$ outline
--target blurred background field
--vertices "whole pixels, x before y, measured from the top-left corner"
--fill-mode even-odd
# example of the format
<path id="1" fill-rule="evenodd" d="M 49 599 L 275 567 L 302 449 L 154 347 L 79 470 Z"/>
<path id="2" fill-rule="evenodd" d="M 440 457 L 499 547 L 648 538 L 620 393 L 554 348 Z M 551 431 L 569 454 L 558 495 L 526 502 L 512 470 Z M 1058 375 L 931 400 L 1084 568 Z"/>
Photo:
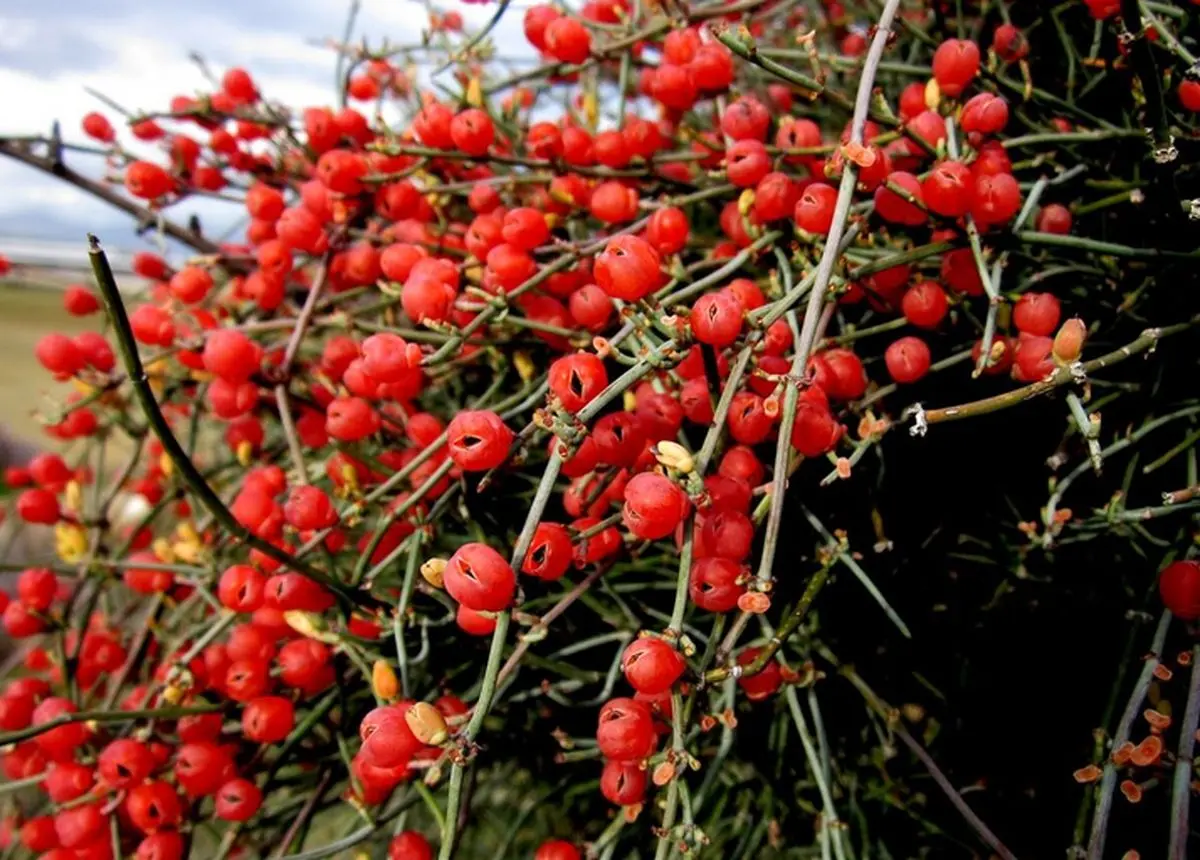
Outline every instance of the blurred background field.
<path id="1" fill-rule="evenodd" d="M 98 326 L 98 317 L 80 319 L 69 315 L 63 310 L 61 284 L 35 272 L 29 272 L 0 282 L 0 419 L 9 426 L 14 434 L 29 441 L 40 442 L 42 435 L 35 413 L 38 407 L 47 403 L 46 395 L 54 391 L 61 400 L 61 389 L 34 358 L 34 348 L 38 339 L 47 332 L 58 331 L 71 335 Z"/>

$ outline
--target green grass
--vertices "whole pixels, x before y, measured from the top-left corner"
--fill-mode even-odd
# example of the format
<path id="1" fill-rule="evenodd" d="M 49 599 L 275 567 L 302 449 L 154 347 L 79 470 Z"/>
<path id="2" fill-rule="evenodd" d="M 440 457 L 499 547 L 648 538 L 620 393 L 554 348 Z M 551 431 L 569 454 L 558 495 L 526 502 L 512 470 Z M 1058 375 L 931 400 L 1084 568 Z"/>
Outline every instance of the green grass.
<path id="1" fill-rule="evenodd" d="M 100 327 L 101 319 L 99 315 L 81 319 L 68 315 L 62 307 L 62 291 L 55 289 L 40 289 L 10 282 L 0 282 L 0 420 L 9 426 L 14 434 L 40 444 L 46 439 L 34 413 L 54 402 L 60 402 L 70 390 L 69 384 L 56 382 L 38 363 L 34 355 L 35 344 L 45 334 L 55 330 L 70 335 Z"/>

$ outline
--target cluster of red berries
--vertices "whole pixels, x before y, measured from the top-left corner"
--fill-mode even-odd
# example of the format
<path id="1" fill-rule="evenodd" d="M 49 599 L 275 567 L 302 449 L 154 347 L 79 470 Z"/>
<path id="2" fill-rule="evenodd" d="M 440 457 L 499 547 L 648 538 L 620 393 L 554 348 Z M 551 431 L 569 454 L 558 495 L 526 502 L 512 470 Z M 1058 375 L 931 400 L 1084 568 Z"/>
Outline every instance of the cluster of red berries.
<path id="1" fill-rule="evenodd" d="M 740 38 L 716 18 L 746 23 L 749 37 L 768 35 L 754 4 L 692 9 L 672 28 L 628 0 L 603 0 L 571 12 L 545 4 L 524 10 L 524 32 L 554 83 L 582 82 L 580 98 L 553 121 L 537 108 L 541 92 L 516 82 L 489 91 L 471 56 L 460 64 L 462 99 L 416 93 L 388 56 L 357 56 L 344 90 L 355 101 L 412 99 L 404 127 L 389 128 L 365 106 L 280 113 L 243 69 L 229 69 L 214 92 L 172 100 L 167 115 L 131 121 L 133 139 L 164 148 L 162 160 L 133 158 L 102 113 L 83 118 L 84 133 L 109 148 L 127 193 L 162 211 L 194 191 L 239 191 L 248 224 L 243 241 L 177 265 L 141 252 L 132 269 L 150 284 L 124 329 L 42 337 L 35 357 L 57 379 L 75 384 L 47 431 L 90 452 L 122 430 L 136 440 L 135 456 L 115 489 L 146 502 L 138 522 L 116 522 L 91 464 L 49 453 L 5 474 L 21 521 L 54 527 L 61 561 L 121 596 L 76 620 L 74 580 L 59 567 L 25 569 L 0 607 L 7 635 L 27 642 L 22 676 L 0 692 L 0 730 L 21 736 L 2 756 L 7 778 L 35 780 L 48 804 L 8 828 L 43 860 L 109 860 L 116 846 L 142 860 L 182 858 L 193 822 L 210 817 L 252 828 L 277 785 L 274 767 L 296 747 L 358 727 L 330 758 L 358 809 L 386 804 L 400 786 L 469 764 L 482 718 L 439 677 L 410 682 L 403 637 L 447 609 L 445 637 L 503 637 L 530 595 L 577 599 L 560 581 L 650 559 L 679 596 L 671 622 L 623 638 L 618 664 L 632 693 L 601 700 L 595 737 L 602 795 L 632 820 L 651 788 L 680 778 L 682 696 L 705 695 L 706 667 L 692 660 L 681 617 L 769 610 L 771 559 L 751 573 L 768 505 L 782 506 L 787 464 L 824 459 L 844 479 L 862 447 L 889 430 L 875 405 L 897 386 L 921 383 L 949 343 L 986 373 L 1034 383 L 1078 362 L 1087 330 L 1051 292 L 1025 291 L 1003 311 L 981 247 L 1010 231 L 1027 201 L 1004 142 L 1011 106 L 991 82 L 995 67 L 1026 62 L 1030 45 L 1010 22 L 938 42 L 923 78 L 885 91 L 860 136 L 840 117 L 824 127 L 798 102 L 796 86 L 738 84 Z M 809 345 L 801 335 L 796 273 L 809 277 L 848 208 L 862 232 L 818 299 L 831 299 Z M 769 699 L 795 678 L 779 645 L 734 643 L 723 667 L 750 703 Z M 789 25 L 815 25 L 848 62 L 868 49 L 837 1 L 789 14 Z M 191 458 L 185 462 L 129 419 L 129 382 L 147 387 Z M 1161 574 L 1162 601 L 1182 619 L 1200 618 L 1200 565 L 1184 560 Z M 624 50 L 637 62 L 616 122 L 603 129 L 588 69 L 617 78 Z M 520 538 L 483 529 L 461 499 L 492 494 L 528 518 Z M 1029 213 L 1035 232 L 1062 237 L 1075 227 L 1068 206 L 1044 201 Z M 433 858 L 426 836 L 409 829 L 390 839 L 389 860 Z M 98 293 L 73 285 L 62 298 L 72 316 L 98 315 Z M 536 860 L 581 858 L 577 844 L 553 839 L 537 849 Z M 196 511 L 196 480 L 209 483 L 225 521 Z M 121 627 L 118 613 L 152 606 L 148 636 Z M 141 351 L 146 379 L 127 380 L 118 353 Z M 873 358 L 858 343 L 878 332 L 902 332 Z M 100 709 L 151 714 L 114 723 L 84 719 Z M 1200 83 L 1184 80 L 1178 101 L 1200 111 Z M 988 335 L 956 337 L 990 308 Z M 430 22 L 443 35 L 463 29 L 456 12 Z M 530 494 L 523 482 L 530 463 L 549 477 Z M 657 24 L 624 44 L 618 34 L 649 19 Z M 1097 19 L 1113 15 L 1120 4 L 1087 1 Z M 161 631 L 159 610 L 192 625 Z M 837 187 L 851 167 L 857 178 L 848 201 Z"/>

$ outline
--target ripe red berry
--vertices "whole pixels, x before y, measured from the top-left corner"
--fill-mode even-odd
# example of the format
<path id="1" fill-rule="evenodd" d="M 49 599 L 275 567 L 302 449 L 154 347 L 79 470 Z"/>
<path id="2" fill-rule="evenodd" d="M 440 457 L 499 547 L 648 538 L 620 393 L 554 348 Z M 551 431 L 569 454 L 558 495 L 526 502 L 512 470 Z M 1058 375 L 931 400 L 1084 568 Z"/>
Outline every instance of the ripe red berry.
<path id="1" fill-rule="evenodd" d="M 17 498 L 17 514 L 25 522 L 35 524 L 52 525 L 57 522 L 60 516 L 60 508 L 55 494 L 47 490 L 39 488 L 24 490 Z"/>
<path id="2" fill-rule="evenodd" d="M 603 362 L 595 353 L 580 352 L 555 360 L 551 365 L 549 373 L 549 385 L 551 393 L 559 400 L 564 409 L 570 412 L 577 412 L 593 400 L 608 384 L 608 376 Z"/>
<path id="3" fill-rule="evenodd" d="M 744 673 L 738 679 L 738 685 L 746 694 L 748 699 L 753 702 L 761 701 L 769 697 L 779 690 L 783 682 L 782 671 L 779 664 L 776 660 L 772 659 L 767 661 L 757 673 L 752 674 Z M 748 667 L 758 659 L 762 649 L 755 647 L 744 649 L 737 657 L 737 664 L 744 667 Z"/>
<path id="4" fill-rule="evenodd" d="M 1045 206 L 1039 211 L 1035 224 L 1037 230 L 1043 232 L 1064 235 L 1070 232 L 1072 225 L 1072 216 L 1070 210 L 1061 204 L 1053 203 Z"/>
<path id="5" fill-rule="evenodd" d="M 572 544 L 569 533 L 565 527 L 557 523 L 542 522 L 538 526 L 531 541 L 529 550 L 522 564 L 521 571 L 540 579 L 550 581 L 558 580 L 564 575 L 571 563 L 573 554 Z"/>
<path id="6" fill-rule="evenodd" d="M 617 180 L 611 180 L 600 183 L 593 191 L 589 203 L 589 210 L 594 217 L 606 224 L 617 224 L 632 221 L 637 217 L 639 198 L 636 188 Z"/>
<path id="7" fill-rule="evenodd" d="M 733 292 L 722 291 L 704 295 L 699 298 L 693 307 L 690 319 L 693 332 L 699 342 L 718 348 L 729 346 L 737 340 L 742 328 L 745 308 Z"/>
<path id="8" fill-rule="evenodd" d="M 1009 23 L 1005 23 L 997 26 L 993 36 L 992 48 L 1000 59 L 1007 63 L 1015 62 L 1027 56 L 1029 52 L 1029 44 L 1021 30 Z"/>
<path id="9" fill-rule="evenodd" d="M 652 472 L 643 472 L 633 477 L 625 486 L 622 513 L 623 522 L 633 535 L 644 540 L 655 540 L 673 533 L 687 512 L 688 502 L 686 495 L 678 485 L 665 476 Z"/>
<path id="10" fill-rule="evenodd" d="M 485 410 L 469 410 L 455 414 L 447 429 L 449 457 L 461 468 L 467 471 L 485 471 L 499 466 L 507 459 L 514 437 L 513 433 L 496 413 Z"/>
<path id="11" fill-rule="evenodd" d="M 621 667 L 628 682 L 637 692 L 652 695 L 660 693 L 670 689 L 686 669 L 685 660 L 677 650 L 659 638 L 647 637 L 635 640 L 624 651 L 621 661 Z"/>
<path id="12" fill-rule="evenodd" d="M 736 607 L 738 599 L 744 591 L 744 586 L 737 581 L 748 573 L 748 569 L 737 561 L 713 556 L 694 561 L 689 576 L 689 594 L 693 602 L 701 609 L 712 612 L 726 612 Z"/>
<path id="13" fill-rule="evenodd" d="M 35 356 L 42 366 L 57 376 L 66 377 L 74 374 L 84 367 L 86 359 L 71 338 L 59 333 L 49 333 L 40 339 L 35 348 Z"/>
<path id="14" fill-rule="evenodd" d="M 974 187 L 970 169 L 959 161 L 944 161 L 937 163 L 921 184 L 921 196 L 929 209 L 939 215 L 955 218 L 965 215 L 969 211 L 973 197 Z"/>
<path id="15" fill-rule="evenodd" d="M 770 114 L 767 108 L 757 99 L 748 96 L 739 98 L 730 104 L 721 115 L 721 132 L 735 141 L 748 140 L 765 141 L 770 123 Z"/>
<path id="16" fill-rule="evenodd" d="M 237 612 L 253 612 L 263 604 L 265 593 L 266 578 L 255 568 L 248 565 L 233 565 L 223 572 L 218 583 L 218 598 L 224 606 Z"/>
<path id="17" fill-rule="evenodd" d="M 247 821 L 255 815 L 262 803 L 262 792 L 254 783 L 246 779 L 238 778 L 224 783 L 216 792 L 214 809 L 217 817 L 225 821 L 240 822 Z"/>
<path id="18" fill-rule="evenodd" d="M 1055 370 L 1055 364 L 1053 354 L 1053 339 L 1049 337 L 1022 333 L 1016 340 L 1013 350 L 1014 362 L 1013 376 L 1021 381 L 1034 382 L 1042 379 Z"/>
<path id="19" fill-rule="evenodd" d="M 617 698 L 607 702 L 600 710 L 597 734 L 597 745 L 602 755 L 613 761 L 640 761 L 652 754 L 656 746 L 656 736 L 651 712 L 642 702 L 626 698 Z"/>
<path id="20" fill-rule="evenodd" d="M 951 97 L 957 97 L 977 74 L 980 66 L 980 53 L 978 45 L 971 40 L 949 39 L 940 44 L 935 52 L 932 66 L 933 74 L 942 93 Z"/>
<path id="21" fill-rule="evenodd" d="M 635 762 L 606 761 L 600 778 L 600 789 L 603 796 L 613 804 L 623 806 L 630 806 L 641 803 L 645 797 L 648 781 L 647 771 Z"/>
<path id="22" fill-rule="evenodd" d="M 242 332 L 232 329 L 218 329 L 208 335 L 202 355 L 205 369 L 230 383 L 241 383 L 247 381 L 259 368 L 263 353 L 262 349 Z"/>
<path id="23" fill-rule="evenodd" d="M 770 172 L 771 160 L 763 143 L 759 139 L 748 138 L 735 141 L 727 150 L 725 157 L 726 170 L 729 181 L 736 186 L 742 188 L 754 186 Z"/>
<path id="24" fill-rule="evenodd" d="M 393 837 L 388 848 L 388 860 L 433 860 L 434 854 L 429 842 L 418 831 L 408 830 L 400 833 Z"/>
<path id="25" fill-rule="evenodd" d="M 169 193 L 175 186 L 175 180 L 161 166 L 145 161 L 135 161 L 126 168 L 125 175 L 125 187 L 133 196 L 146 200 L 155 200 Z"/>
<path id="26" fill-rule="evenodd" d="M 1168 565 L 1160 574 L 1158 583 L 1160 595 L 1164 605 L 1177 617 L 1185 621 L 1193 621 L 1200 618 L 1200 561 L 1192 560 L 1181 560 Z"/>
<path id="27" fill-rule="evenodd" d="M 1061 306 L 1054 294 L 1031 292 L 1022 295 L 1014 307 L 1012 317 L 1013 323 L 1020 332 L 1033 335 L 1050 336 L 1057 330 L 1061 315 Z"/>
<path id="28" fill-rule="evenodd" d="M 1178 84 L 1177 93 L 1181 105 L 1190 112 L 1200 112 L 1200 81 L 1189 79 L 1184 79 Z"/>
<path id="29" fill-rule="evenodd" d="M 379 415 L 366 400 L 358 397 L 340 397 L 332 401 L 326 409 L 326 430 L 331 437 L 342 441 L 351 442 L 360 440 L 372 435 L 379 430 L 381 423 Z"/>
<path id="30" fill-rule="evenodd" d="M 99 310 L 100 306 L 99 300 L 92 291 L 80 285 L 69 285 L 65 291 L 63 297 L 63 306 L 68 313 L 74 316 L 87 316 Z"/>
<path id="31" fill-rule="evenodd" d="M 276 743 L 286 740 L 295 724 L 293 705 L 290 699 L 278 696 L 261 696 L 253 699 L 246 703 L 242 715 L 243 736 L 250 741 L 263 744 Z"/>
<path id="32" fill-rule="evenodd" d="M 580 64 L 587 60 L 591 51 L 591 40 L 587 29 L 576 19 L 564 15 L 550 22 L 544 32 L 544 47 L 546 52 L 561 63 Z"/>
<path id="33" fill-rule="evenodd" d="M 178 831 L 168 830 L 148 835 L 139 843 L 134 855 L 134 860 L 183 860 L 185 845 L 183 837 Z"/>
<path id="34" fill-rule="evenodd" d="M 31 611 L 44 613 L 51 607 L 58 590 L 58 580 L 56 575 L 48 569 L 42 568 L 30 568 L 21 572 L 17 581 L 17 597 L 24 606 Z"/>
<path id="35" fill-rule="evenodd" d="M 456 601 L 478 612 L 501 612 L 510 605 L 516 586 L 515 574 L 506 560 L 492 548 L 483 543 L 468 543 L 459 548 L 451 557 L 444 572 L 445 589 Z"/>
<path id="36" fill-rule="evenodd" d="M 986 135 L 996 133 L 1002 130 L 1008 122 L 1009 112 L 1007 101 L 1003 98 L 989 93 L 981 93 L 971 98 L 963 107 L 960 122 L 964 132 L 975 132 Z"/>
<path id="37" fill-rule="evenodd" d="M 637 236 L 623 235 L 610 240 L 603 251 L 595 258 L 593 273 L 598 285 L 611 297 L 631 301 L 636 301 L 655 291 L 664 282 L 659 255 L 649 243 Z"/>
<path id="38" fill-rule="evenodd" d="M 923 224 L 927 218 L 925 211 L 916 204 L 923 203 L 920 182 L 913 174 L 902 171 L 894 171 L 887 176 L 886 184 L 876 188 L 874 197 L 876 212 L 887 221 L 900 224 L 913 226 Z M 901 197 L 901 191 L 907 195 Z M 910 203 L 908 197 L 915 201 Z"/>
<path id="39" fill-rule="evenodd" d="M 91 735 L 90 729 L 82 721 L 63 724 L 42 732 L 35 737 L 34 741 L 40 751 L 51 761 L 68 761 L 73 759 L 76 748 L 86 743 Z M 78 709 L 70 700 L 59 697 L 48 697 L 40 702 L 34 710 L 31 721 L 33 726 L 40 726 L 75 713 Z"/>
<path id="40" fill-rule="evenodd" d="M 1011 174 L 1002 173 L 993 175 L 978 175 L 975 180 L 970 211 L 983 230 L 990 226 L 1006 223 L 1015 215 L 1021 206 L 1021 197 L 1018 182 Z"/>
<path id="41" fill-rule="evenodd" d="M 935 281 L 923 281 L 916 284 L 906 291 L 901 302 L 901 310 L 908 321 L 919 328 L 930 329 L 936 328 L 948 311 L 948 301 L 944 290 Z"/>
<path id="42" fill-rule="evenodd" d="M 328 495 L 319 488 L 309 485 L 301 485 L 293 488 L 284 506 L 284 516 L 288 524 L 299 530 L 304 531 L 328 528 L 334 525 L 338 519 L 337 513 Z"/>
<path id="43" fill-rule="evenodd" d="M 889 373 L 894 381 L 901 384 L 914 382 L 923 377 L 928 370 L 931 362 L 930 350 L 923 340 L 912 335 L 895 340 L 885 351 L 885 360 Z"/>
<path id="44" fill-rule="evenodd" d="M 145 743 L 132 739 L 118 739 L 109 743 L 100 754 L 97 763 L 99 775 L 105 784 L 117 790 L 122 790 L 140 783 L 147 778 L 154 769 L 156 764 L 153 754 Z"/>
<path id="45" fill-rule="evenodd" d="M 794 209 L 794 219 L 799 229 L 819 235 L 827 235 L 831 228 L 838 194 L 837 189 L 824 183 L 815 182 L 808 185 L 802 193 Z"/>
<path id="46" fill-rule="evenodd" d="M 486 154 L 495 139 L 494 126 L 490 117 L 486 112 L 477 108 L 469 108 L 458 113 L 451 122 L 450 133 L 455 147 L 469 155 L 477 157 Z"/>

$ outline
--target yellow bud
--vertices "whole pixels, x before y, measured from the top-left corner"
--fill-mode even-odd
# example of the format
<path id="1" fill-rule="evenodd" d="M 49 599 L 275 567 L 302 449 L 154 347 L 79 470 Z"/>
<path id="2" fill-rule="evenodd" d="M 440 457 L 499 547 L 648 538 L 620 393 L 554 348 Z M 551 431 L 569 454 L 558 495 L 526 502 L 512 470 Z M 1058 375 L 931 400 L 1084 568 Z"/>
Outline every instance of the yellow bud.
<path id="1" fill-rule="evenodd" d="M 632 412 L 636 410 L 636 398 L 633 392 L 627 389 L 623 394 L 623 407 L 625 411 Z"/>
<path id="2" fill-rule="evenodd" d="M 442 744 L 448 737 L 449 733 L 445 720 L 439 711 L 433 706 L 424 702 L 417 702 L 405 714 L 405 720 L 413 734 L 424 744 L 434 746 Z"/>
<path id="3" fill-rule="evenodd" d="M 343 463 L 340 470 L 343 484 L 351 494 L 357 494 L 360 489 L 356 470 L 350 463 Z"/>
<path id="4" fill-rule="evenodd" d="M 169 564 L 175 562 L 175 556 L 170 543 L 166 538 L 159 537 L 154 540 L 151 547 L 156 558 L 162 563 Z"/>
<path id="5" fill-rule="evenodd" d="M 468 85 L 466 93 L 466 102 L 473 107 L 480 107 L 484 104 L 481 83 L 478 76 L 473 76 Z"/>
<path id="6" fill-rule="evenodd" d="M 557 214 L 552 212 L 546 212 L 543 216 L 546 226 L 553 230 L 559 222 L 559 218 Z"/>
<path id="7" fill-rule="evenodd" d="M 185 690 L 174 684 L 170 684 L 163 689 L 163 697 L 169 704 L 174 705 L 178 704 L 184 698 Z"/>
<path id="8" fill-rule="evenodd" d="M 200 537 L 193 524 L 187 521 L 183 521 L 176 526 L 175 533 L 177 537 L 180 541 L 199 543 Z"/>
<path id="9" fill-rule="evenodd" d="M 194 564 L 200 561 L 201 553 L 201 545 L 197 542 L 180 540 L 170 545 L 170 551 L 177 560 L 189 564 Z"/>
<path id="10" fill-rule="evenodd" d="M 423 578 L 431 585 L 436 588 L 440 589 L 444 587 L 444 574 L 447 564 L 445 559 L 437 558 L 433 558 L 424 562 L 420 568 L 420 572 Z"/>
<path id="11" fill-rule="evenodd" d="M 165 451 L 159 456 L 159 466 L 165 477 L 169 477 L 173 475 L 175 470 L 175 463 Z"/>
<path id="12" fill-rule="evenodd" d="M 145 365 L 144 369 L 148 377 L 155 378 L 165 376 L 168 369 L 168 363 L 164 358 L 149 362 Z"/>
<path id="13" fill-rule="evenodd" d="M 534 376 L 536 372 L 536 368 L 528 353 L 521 351 L 517 351 L 514 356 L 514 364 L 520 377 L 523 382 L 529 382 Z"/>
<path id="14" fill-rule="evenodd" d="M 556 202 L 569 206 L 574 204 L 574 198 L 562 189 L 552 186 L 549 190 L 549 196 Z"/>
<path id="15" fill-rule="evenodd" d="M 215 377 L 215 375 L 207 371 L 200 369 L 193 369 L 188 372 L 192 380 L 198 382 L 211 382 Z"/>
<path id="16" fill-rule="evenodd" d="M 78 524 L 65 522 L 55 525 L 55 542 L 56 554 L 64 563 L 73 564 L 82 560 L 86 555 L 88 547 L 86 530 Z"/>
<path id="17" fill-rule="evenodd" d="M 236 456 L 240 465 L 245 466 L 249 466 L 253 455 L 253 446 L 249 440 L 244 440 L 238 443 L 236 451 Z"/>
<path id="18" fill-rule="evenodd" d="M 663 440 L 655 445 L 654 452 L 657 460 L 662 465 L 685 474 L 690 473 L 695 465 L 690 453 L 681 444 L 668 440 Z"/>
<path id="19" fill-rule="evenodd" d="M 308 638 L 334 645 L 339 644 L 337 636 L 329 632 L 323 620 L 318 614 L 295 610 L 291 610 L 283 613 L 285 622 L 295 631 Z"/>
<path id="20" fill-rule="evenodd" d="M 65 488 L 64 507 L 71 512 L 77 512 L 81 510 L 82 500 L 82 492 L 81 487 L 78 481 L 73 480 L 68 482 Z"/>
<path id="21" fill-rule="evenodd" d="M 931 77 L 926 85 L 924 93 L 924 99 L 927 109 L 932 110 L 937 110 L 940 102 L 940 88 L 937 82 L 936 78 Z"/>
<path id="22" fill-rule="evenodd" d="M 72 383 L 77 392 L 85 396 L 92 394 L 95 390 L 93 386 L 86 382 L 76 377 L 72 377 Z"/>
<path id="23" fill-rule="evenodd" d="M 754 206 L 755 198 L 755 191 L 751 188 L 745 188 L 742 192 L 738 200 L 738 212 L 743 216 L 747 216 Z"/>
<path id="24" fill-rule="evenodd" d="M 375 696 L 384 700 L 392 700 L 398 695 L 399 685 L 396 673 L 387 661 L 381 659 L 375 661 L 372 667 L 372 688 Z"/>
<path id="25" fill-rule="evenodd" d="M 583 100 L 583 108 L 585 117 L 589 126 L 594 129 L 598 120 L 598 99 L 594 90 L 588 90 L 585 94 Z"/>
<path id="26" fill-rule="evenodd" d="M 482 283 L 485 270 L 481 266 L 475 265 L 469 267 L 464 270 L 463 275 L 464 279 L 473 284 L 478 285 Z"/>

